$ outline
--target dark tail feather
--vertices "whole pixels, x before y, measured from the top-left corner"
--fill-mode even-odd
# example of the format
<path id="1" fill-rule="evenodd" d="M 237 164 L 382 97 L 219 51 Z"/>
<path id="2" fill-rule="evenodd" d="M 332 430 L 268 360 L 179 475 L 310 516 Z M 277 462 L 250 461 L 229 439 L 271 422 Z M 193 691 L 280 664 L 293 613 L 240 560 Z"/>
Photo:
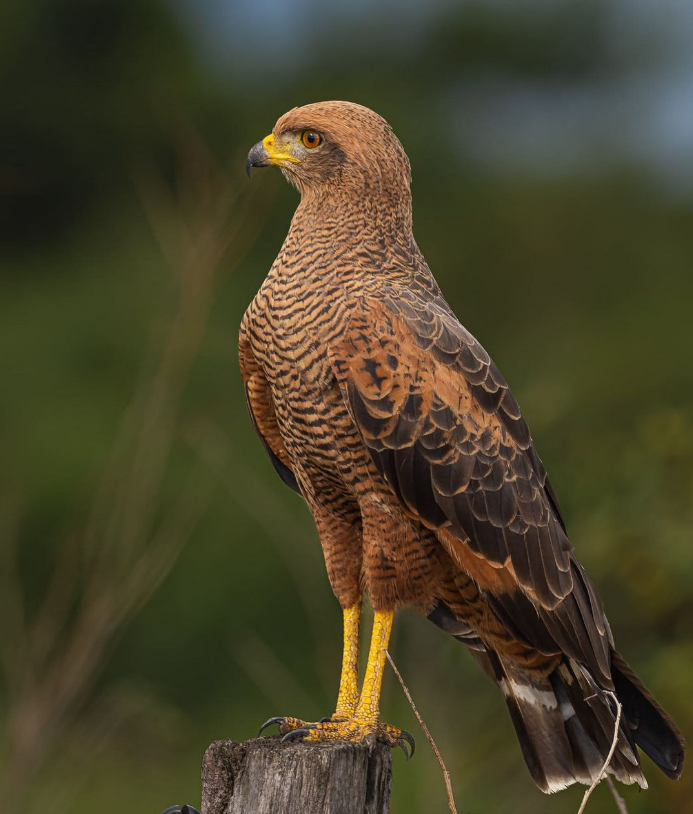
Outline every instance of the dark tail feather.
<path id="1" fill-rule="evenodd" d="M 635 742 L 668 777 L 678 779 L 682 772 L 685 749 L 685 741 L 673 721 L 659 705 L 618 652 L 612 650 L 612 676 L 617 696 L 623 707 L 623 714 L 631 731 Z"/>
<path id="2" fill-rule="evenodd" d="M 566 730 L 573 746 L 584 755 L 592 757 L 588 764 L 590 783 L 600 774 L 604 763 L 613 743 L 617 711 L 616 705 L 608 694 L 599 689 L 586 669 L 570 659 L 566 660 L 548 677 L 562 708 L 573 714 L 566 714 Z M 624 715 L 622 713 L 616 749 L 606 770 L 624 784 L 636 783 L 642 788 L 647 788 L 647 782 L 642 772 L 635 743 Z"/>
<path id="3" fill-rule="evenodd" d="M 518 665 L 489 652 L 488 656 L 498 684 L 505 698 L 528 768 L 539 788 L 548 793 L 558 791 L 577 782 L 589 785 L 600 773 L 612 743 L 616 716 L 608 697 L 598 691 L 589 677 L 577 664 L 567 659 L 548 676 L 533 675 Z M 636 748 L 623 719 L 615 752 L 607 771 L 626 784 L 636 783 L 646 789 L 647 784 L 640 768 Z"/>
<path id="4" fill-rule="evenodd" d="M 609 694 L 600 689 L 586 669 L 567 657 L 547 676 L 532 674 L 515 663 L 504 659 L 486 647 L 471 626 L 459 621 L 442 601 L 427 618 L 466 644 L 475 660 L 503 692 L 528 768 L 538 786 L 545 792 L 553 792 L 578 782 L 590 785 L 600 773 L 613 741 L 617 709 Z M 625 784 L 636 784 L 648 788 L 639 764 L 636 743 L 668 777 L 678 779 L 682 772 L 686 742 L 674 723 L 659 705 L 618 652 L 611 650 L 611 673 L 615 694 L 623 708 L 617 746 L 607 771 Z"/>

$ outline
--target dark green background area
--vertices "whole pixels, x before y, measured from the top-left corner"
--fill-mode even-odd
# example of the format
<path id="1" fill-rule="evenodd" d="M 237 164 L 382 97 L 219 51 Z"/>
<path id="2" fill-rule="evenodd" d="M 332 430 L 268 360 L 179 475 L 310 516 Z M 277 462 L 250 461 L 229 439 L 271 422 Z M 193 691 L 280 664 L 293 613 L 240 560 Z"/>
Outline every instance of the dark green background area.
<path id="1" fill-rule="evenodd" d="M 339 97 L 371 106 L 388 119 L 412 159 L 415 237 L 456 313 L 492 354 L 517 396 L 565 512 L 572 542 L 603 597 L 619 648 L 688 736 L 693 732 L 693 545 L 693 387 L 691 327 L 693 252 L 693 195 L 670 193 L 613 142 L 582 170 L 542 172 L 476 163 L 462 136 L 468 111 L 456 89 L 492 75 L 565 87 L 573 83 L 607 84 L 631 70 L 656 70 L 656 48 L 614 56 L 605 45 L 599 4 L 561 4 L 563 10 L 538 21 L 475 4 L 447 11 L 420 32 L 399 32 L 388 13 L 369 12 L 338 25 L 325 8 L 318 10 L 301 51 L 256 69 L 238 57 L 226 74 L 209 68 L 188 25 L 157 0 L 37 1 L 0 10 L 0 372 L 0 493 L 20 508 L 18 569 L 28 620 L 38 612 L 64 539 L 85 526 L 95 489 L 124 412 L 166 327 L 177 279 L 156 238 L 140 193 L 144 177 L 179 195 L 184 217 L 200 203 L 199 166 L 185 162 L 192 143 L 237 198 L 228 211 L 240 228 L 221 262 L 210 316 L 174 416 L 174 443 L 154 515 L 163 517 L 198 467 L 210 501 L 170 573 L 152 597 L 110 640 L 98 671 L 78 700 L 13 814 L 49 811 L 156 814 L 172 803 L 199 803 L 199 764 L 205 747 L 216 738 L 247 739 L 271 715 L 288 714 L 314 719 L 330 713 L 337 690 L 342 619 L 327 582 L 319 542 L 307 509 L 275 476 L 246 416 L 236 357 L 237 324 L 282 243 L 297 197 L 275 170 L 244 177 L 245 153 L 289 107 Z M 530 780 L 501 697 L 461 647 L 412 611 L 398 615 L 392 651 L 451 771 L 459 812 L 574 813 L 583 789 L 544 798 Z M 391 673 L 384 690 L 383 717 L 417 734 L 418 752 L 410 764 L 395 754 L 393 814 L 446 811 L 443 778 Z M 631 814 L 682 814 L 693 809 L 691 771 L 674 785 L 644 759 L 651 791 L 623 790 Z M 0 684 L 0 761 L 7 760 L 13 697 L 5 681 Z M 616 810 L 606 787 L 598 789 L 588 809 L 596 814 Z M 13 621 L 3 618 L 0 631 L 6 637 Z"/>

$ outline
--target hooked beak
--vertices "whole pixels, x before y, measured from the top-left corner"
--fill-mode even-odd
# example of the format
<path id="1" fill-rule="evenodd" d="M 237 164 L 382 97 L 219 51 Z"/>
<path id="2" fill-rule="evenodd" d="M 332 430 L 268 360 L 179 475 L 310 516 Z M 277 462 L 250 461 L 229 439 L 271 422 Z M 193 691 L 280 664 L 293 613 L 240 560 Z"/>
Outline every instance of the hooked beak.
<path id="1" fill-rule="evenodd" d="M 250 176 L 252 167 L 263 167 L 273 165 L 282 165 L 286 163 L 300 163 L 299 160 L 288 152 L 283 152 L 275 147 L 273 134 L 270 134 L 253 146 L 248 154 L 246 161 L 246 171 L 249 178 Z"/>

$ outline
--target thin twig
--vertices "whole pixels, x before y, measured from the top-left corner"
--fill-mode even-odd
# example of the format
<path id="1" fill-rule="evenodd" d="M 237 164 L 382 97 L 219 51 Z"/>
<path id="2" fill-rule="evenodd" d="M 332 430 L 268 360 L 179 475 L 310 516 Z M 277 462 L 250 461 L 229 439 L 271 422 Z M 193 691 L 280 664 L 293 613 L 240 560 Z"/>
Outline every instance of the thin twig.
<path id="1" fill-rule="evenodd" d="M 611 777 L 607 776 L 606 779 L 607 784 L 611 792 L 620 814 L 629 814 L 626 805 L 625 801 L 620 795 L 617 790 L 615 785 Z"/>
<path id="2" fill-rule="evenodd" d="M 386 655 L 389 662 L 398 679 L 400 684 L 424 734 L 430 745 L 439 763 L 445 784 L 450 812 L 457 814 L 457 811 L 452 789 L 450 775 L 445 764 L 438 748 L 428 728 L 413 700 L 411 694 L 389 652 L 385 650 Z"/>
<path id="3" fill-rule="evenodd" d="M 617 707 L 617 712 L 614 729 L 614 734 L 610 749 L 599 773 L 585 793 L 581 804 L 577 814 L 583 814 L 587 803 L 592 793 L 597 786 L 606 775 L 606 771 L 611 761 L 617 745 L 622 711 L 622 706 L 614 692 L 605 693 L 613 700 Z"/>

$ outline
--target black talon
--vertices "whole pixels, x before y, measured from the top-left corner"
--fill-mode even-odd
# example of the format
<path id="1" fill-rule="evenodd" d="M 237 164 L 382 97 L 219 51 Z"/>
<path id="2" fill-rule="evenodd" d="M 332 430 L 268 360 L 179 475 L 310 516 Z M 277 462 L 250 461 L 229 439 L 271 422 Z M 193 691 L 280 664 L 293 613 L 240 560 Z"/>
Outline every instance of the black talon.
<path id="1" fill-rule="evenodd" d="M 402 729 L 399 743 L 400 747 L 405 751 L 403 745 L 403 741 L 409 744 L 411 748 L 411 752 L 406 756 L 408 761 L 413 755 L 415 751 L 415 740 L 411 734 L 403 730 Z"/>
<path id="2" fill-rule="evenodd" d="M 258 738 L 264 730 L 268 727 L 273 724 L 280 724 L 284 722 L 285 718 L 281 716 L 273 717 L 267 720 L 260 728 L 258 734 Z M 163 814 L 167 814 L 167 812 L 163 812 Z"/>
<path id="3" fill-rule="evenodd" d="M 319 720 L 318 723 L 322 724 L 326 723 L 330 723 L 332 720 L 331 716 L 326 716 L 328 717 L 324 717 Z"/>
<path id="4" fill-rule="evenodd" d="M 282 737 L 281 742 L 285 742 L 301 738 L 309 734 L 309 729 L 304 727 L 289 731 Z"/>
<path id="5" fill-rule="evenodd" d="M 162 814 L 200 814 L 200 812 L 195 808 L 187 804 L 182 806 L 176 805 L 170 807 L 165 810 Z"/>
<path id="6" fill-rule="evenodd" d="M 410 759 L 411 755 L 407 749 L 403 740 L 398 740 L 397 745 L 403 752 L 407 761 Z"/>

